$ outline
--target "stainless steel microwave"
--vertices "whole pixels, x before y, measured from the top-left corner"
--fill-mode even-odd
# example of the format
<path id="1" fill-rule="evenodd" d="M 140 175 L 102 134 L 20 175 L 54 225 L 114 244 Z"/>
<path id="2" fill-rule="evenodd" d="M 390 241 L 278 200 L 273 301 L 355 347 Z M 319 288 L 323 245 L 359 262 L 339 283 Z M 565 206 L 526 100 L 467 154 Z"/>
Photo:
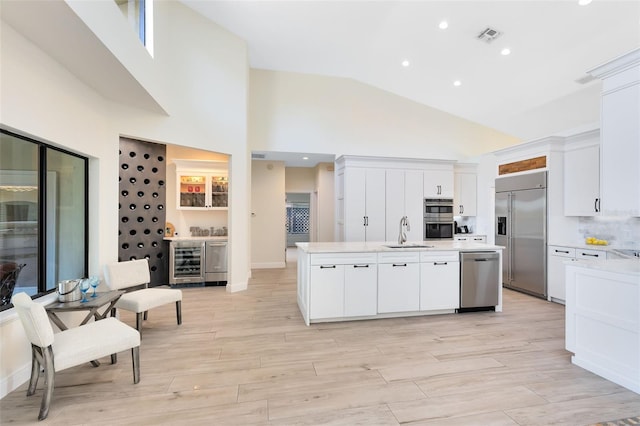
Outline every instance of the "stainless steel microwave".
<path id="1" fill-rule="evenodd" d="M 423 212 L 425 221 L 432 222 L 453 222 L 453 212 L 454 206 L 453 199 L 449 198 L 425 198 Z"/>
<path id="2" fill-rule="evenodd" d="M 431 222 L 425 218 L 424 222 L 423 233 L 423 240 L 430 240 L 453 239 L 454 231 L 454 222 Z"/>

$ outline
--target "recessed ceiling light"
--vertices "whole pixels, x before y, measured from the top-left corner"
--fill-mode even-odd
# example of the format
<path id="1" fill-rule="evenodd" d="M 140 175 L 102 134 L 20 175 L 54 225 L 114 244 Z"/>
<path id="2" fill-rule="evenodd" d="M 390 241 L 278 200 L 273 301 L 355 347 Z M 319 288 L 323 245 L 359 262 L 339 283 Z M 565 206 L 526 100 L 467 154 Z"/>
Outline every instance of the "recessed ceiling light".
<path id="1" fill-rule="evenodd" d="M 301 158 L 304 160 L 308 160 L 310 158 L 306 156 L 305 156 Z"/>
<path id="2" fill-rule="evenodd" d="M 509 48 L 504 48 L 501 50 L 501 54 L 505 56 L 510 54 L 511 52 Z"/>
<path id="3" fill-rule="evenodd" d="M 462 85 L 460 84 L 462 84 L 460 80 L 455 80 L 453 83 L 454 87 L 455 86 L 457 87 Z"/>
<path id="4" fill-rule="evenodd" d="M 591 3 L 593 1 L 591 0 L 578 0 L 578 4 L 581 6 L 585 6 Z"/>
<path id="5" fill-rule="evenodd" d="M 444 20 L 439 23 L 439 28 L 443 30 L 448 28 L 448 22 L 445 20 Z"/>
<path id="6" fill-rule="evenodd" d="M 405 59 L 405 61 L 404 59 L 401 63 L 401 65 L 404 67 L 409 67 L 410 63 L 410 61 Z"/>

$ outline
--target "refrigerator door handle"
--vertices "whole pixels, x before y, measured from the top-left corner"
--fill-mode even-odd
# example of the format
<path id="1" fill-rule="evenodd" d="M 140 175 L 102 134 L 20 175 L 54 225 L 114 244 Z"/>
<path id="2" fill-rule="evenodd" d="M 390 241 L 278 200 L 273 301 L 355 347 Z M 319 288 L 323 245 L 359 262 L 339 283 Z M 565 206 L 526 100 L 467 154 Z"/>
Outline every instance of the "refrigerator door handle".
<path id="1" fill-rule="evenodd" d="M 508 272 L 510 282 L 514 281 L 513 268 L 513 262 L 514 252 L 512 235 L 513 229 L 513 222 L 512 218 L 513 210 L 513 205 L 515 194 L 512 192 L 508 194 L 508 201 L 507 205 L 508 211 L 507 223 L 508 231 L 509 255 L 509 259 Z"/>

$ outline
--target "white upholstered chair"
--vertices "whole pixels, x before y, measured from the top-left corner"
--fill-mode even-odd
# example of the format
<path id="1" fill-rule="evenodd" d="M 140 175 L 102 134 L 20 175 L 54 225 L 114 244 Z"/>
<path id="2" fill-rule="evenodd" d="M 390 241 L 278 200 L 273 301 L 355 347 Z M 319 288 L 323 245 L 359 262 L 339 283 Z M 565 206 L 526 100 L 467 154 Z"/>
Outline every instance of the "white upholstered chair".
<path id="1" fill-rule="evenodd" d="M 12 302 L 17 312 L 32 347 L 32 367 L 27 396 L 34 395 L 41 368 L 44 368 L 45 388 L 38 419 L 42 420 L 47 417 L 54 387 L 55 372 L 69 368 L 129 349 L 132 353 L 134 384 L 138 383 L 140 379 L 139 358 L 140 332 L 114 318 L 108 318 L 70 329 L 55 334 L 44 307 L 40 304 L 36 303 L 23 291 L 12 296 Z"/>
<path id="2" fill-rule="evenodd" d="M 129 291 L 122 295 L 114 307 L 137 313 L 136 314 L 136 329 L 141 332 L 143 315 L 145 320 L 148 310 L 165 304 L 176 303 L 176 313 L 178 326 L 182 323 L 181 307 L 182 293 L 179 289 L 148 288 L 150 277 L 149 267 L 147 259 L 134 260 L 114 263 L 105 265 L 105 278 L 107 286 L 112 290 L 124 290 Z"/>

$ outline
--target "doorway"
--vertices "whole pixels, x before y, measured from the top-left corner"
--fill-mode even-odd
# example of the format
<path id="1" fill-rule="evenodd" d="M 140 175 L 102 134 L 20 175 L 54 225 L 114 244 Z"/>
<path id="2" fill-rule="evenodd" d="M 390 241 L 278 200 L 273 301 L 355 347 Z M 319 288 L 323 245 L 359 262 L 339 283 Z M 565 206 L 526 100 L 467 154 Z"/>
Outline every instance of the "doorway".
<path id="1" fill-rule="evenodd" d="M 285 224 L 286 240 L 287 247 L 295 247 L 295 243 L 300 242 L 310 242 L 311 221 L 310 198 L 310 193 L 286 193 L 286 220 Z"/>

